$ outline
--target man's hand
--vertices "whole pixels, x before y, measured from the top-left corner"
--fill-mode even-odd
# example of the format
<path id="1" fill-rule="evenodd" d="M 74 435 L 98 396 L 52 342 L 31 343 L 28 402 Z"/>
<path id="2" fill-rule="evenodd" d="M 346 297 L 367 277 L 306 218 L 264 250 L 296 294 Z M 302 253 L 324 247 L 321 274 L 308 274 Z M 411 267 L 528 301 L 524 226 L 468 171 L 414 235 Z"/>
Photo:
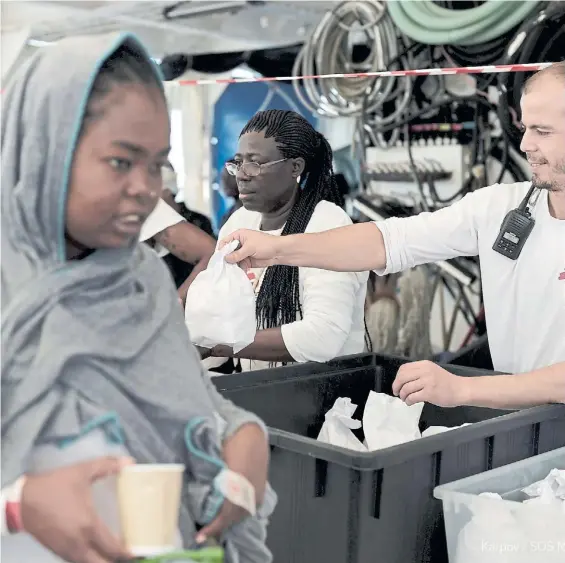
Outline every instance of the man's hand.
<path id="1" fill-rule="evenodd" d="M 118 473 L 123 466 L 134 463 L 127 458 L 118 458 L 106 457 L 44 473 L 27 476 L 22 492 L 21 505 L 21 515 L 24 530 L 30 534 L 39 542 L 63 559 L 72 563 L 113 563 L 119 560 L 127 560 L 132 558 L 119 539 L 108 530 L 95 511 L 92 498 L 91 487 L 95 481 Z"/>
<path id="2" fill-rule="evenodd" d="M 211 349 L 210 354 L 213 357 L 226 358 L 230 358 L 235 357 L 232 347 L 224 345 L 216 345 Z"/>
<path id="3" fill-rule="evenodd" d="M 280 237 L 252 230 L 238 230 L 223 239 L 219 242 L 219 250 L 236 239 L 240 244 L 238 249 L 226 256 L 227 263 L 238 263 L 242 269 L 246 270 L 257 267 L 267 267 L 276 264 L 278 260 L 278 248 L 280 241 Z"/>
<path id="4" fill-rule="evenodd" d="M 401 366 L 394 381 L 392 390 L 394 395 L 400 397 L 408 406 L 421 402 L 425 402 L 444 407 L 455 407 L 465 403 L 464 394 L 465 378 L 454 375 L 430 361 L 421 361 L 412 363 L 407 363 Z"/>

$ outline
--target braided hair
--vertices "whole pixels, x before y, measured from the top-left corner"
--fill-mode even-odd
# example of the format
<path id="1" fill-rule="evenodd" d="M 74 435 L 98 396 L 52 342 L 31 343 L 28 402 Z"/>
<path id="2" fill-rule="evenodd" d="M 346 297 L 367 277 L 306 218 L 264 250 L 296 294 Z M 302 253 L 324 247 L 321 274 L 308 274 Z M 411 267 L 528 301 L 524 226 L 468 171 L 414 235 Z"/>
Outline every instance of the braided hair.
<path id="1" fill-rule="evenodd" d="M 333 175 L 333 155 L 331 147 L 325 137 L 314 129 L 310 123 L 300 115 L 292 111 L 280 110 L 269 110 L 259 112 L 247 123 L 240 136 L 250 132 L 262 132 L 266 138 L 273 138 L 284 158 L 295 158 L 302 157 L 306 163 L 298 196 L 280 236 L 304 233 L 318 203 L 323 200 L 331 202 L 343 208 L 344 202 Z M 266 270 L 256 303 L 257 326 L 259 330 L 276 327 L 293 322 L 302 317 L 302 312 L 299 293 L 299 275 L 297 267 L 274 265 Z"/>

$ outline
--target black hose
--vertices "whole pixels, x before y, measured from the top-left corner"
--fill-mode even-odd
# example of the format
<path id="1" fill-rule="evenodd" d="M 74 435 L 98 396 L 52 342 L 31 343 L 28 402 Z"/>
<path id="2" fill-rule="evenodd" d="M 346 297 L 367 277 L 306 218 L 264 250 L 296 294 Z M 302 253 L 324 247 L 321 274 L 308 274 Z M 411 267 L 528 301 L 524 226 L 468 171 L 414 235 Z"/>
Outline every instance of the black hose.
<path id="1" fill-rule="evenodd" d="M 564 39 L 565 17 L 565 2 L 548 2 L 543 9 L 523 22 L 510 42 L 500 64 L 521 64 L 535 62 L 557 62 L 565 59 L 565 43 Z M 511 145 L 518 151 L 521 139 L 521 133 L 513 124 L 511 113 L 512 109 L 518 116 L 520 111 L 520 100 L 524 84 L 529 74 L 522 72 L 500 74 L 497 78 L 499 98 L 498 109 L 498 115 L 502 126 L 508 135 Z"/>
<path id="2" fill-rule="evenodd" d="M 510 173 L 516 182 L 523 182 L 528 180 L 527 175 L 519 164 L 510 153 L 506 160 L 506 169 L 508 173 Z M 503 162 L 503 150 L 496 144 L 491 147 L 490 154 L 491 157 L 500 162 L 501 166 Z"/>
<path id="3" fill-rule="evenodd" d="M 445 45 L 444 48 L 451 58 L 460 66 L 474 66 L 490 64 L 496 64 L 504 55 L 506 49 L 517 29 L 517 27 L 509 32 L 489 42 L 482 44 L 462 47 L 462 46 Z"/>

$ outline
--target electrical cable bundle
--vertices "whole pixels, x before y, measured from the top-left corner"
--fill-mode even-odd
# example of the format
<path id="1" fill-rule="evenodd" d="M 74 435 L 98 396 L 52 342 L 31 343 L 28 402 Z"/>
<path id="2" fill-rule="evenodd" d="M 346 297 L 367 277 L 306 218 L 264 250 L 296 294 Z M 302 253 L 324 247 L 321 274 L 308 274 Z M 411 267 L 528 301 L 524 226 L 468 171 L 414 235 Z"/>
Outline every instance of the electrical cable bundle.
<path id="1" fill-rule="evenodd" d="M 393 124 L 373 131 L 368 137 L 374 142 L 375 135 L 393 131 L 400 132 L 400 128 L 405 127 L 402 133 L 414 179 L 420 191 L 423 210 L 430 210 L 450 204 L 467 193 L 483 186 L 501 182 L 508 172 L 516 181 L 525 181 L 526 176 L 510 151 L 510 138 L 508 132 L 503 128 L 500 138 L 488 136 L 489 125 L 488 120 L 489 113 L 497 111 L 497 107 L 485 95 L 475 95 L 461 100 L 443 92 L 437 100 L 415 111 L 408 112 Z M 470 174 L 457 192 L 446 198 L 439 196 L 432 176 L 418 171 L 412 151 L 413 138 L 407 125 L 420 117 L 436 112 L 446 117 L 462 107 L 469 109 L 473 108 L 475 113 L 472 143 L 472 154 L 469 164 Z M 500 163 L 500 170 L 496 178 L 487 178 L 488 162 L 493 159 Z M 427 201 L 431 197 L 433 207 L 429 207 Z M 441 121 L 445 118 L 435 116 L 434 119 Z M 365 147 L 365 140 L 362 136 L 361 145 Z M 365 125 L 364 132 L 368 131 Z"/>
<path id="2" fill-rule="evenodd" d="M 466 77 L 421 76 L 415 77 L 330 77 L 323 80 L 292 81 L 297 95 L 312 112 L 328 116 L 354 116 L 358 118 L 356 135 L 361 151 L 363 171 L 365 146 L 391 147 L 402 139 L 408 146 L 411 166 L 424 202 L 431 197 L 432 208 L 449 204 L 468 192 L 488 184 L 501 182 L 507 173 L 517 181 L 525 180 L 525 175 L 510 148 L 519 148 L 520 133 L 518 125 L 519 104 L 525 73 L 494 74 L 469 78 L 470 88 L 464 85 Z M 361 2 L 347 1 L 325 15 L 299 53 L 293 69 L 293 76 L 333 75 L 442 66 L 445 58 L 450 66 L 482 64 L 477 60 L 506 64 L 556 61 L 565 58 L 565 2 L 548 3 L 523 1 L 445 2 L 395 0 L 388 3 L 370 0 Z M 439 197 L 432 175 L 419 174 L 411 152 L 412 138 L 409 125 L 416 121 L 443 123 L 470 122 L 470 111 L 475 115 L 472 141 L 468 136 L 462 142 L 472 142 L 472 152 L 468 176 L 459 191 L 446 199 Z M 500 118 L 501 135 L 492 137 L 490 119 L 493 113 Z M 499 160 L 500 170 L 496 177 L 488 177 L 488 161 Z M 499 82 L 500 102 L 494 104 L 489 87 Z M 361 46 L 365 49 L 365 57 L 356 56 L 355 50 Z M 364 45 L 359 45 L 362 35 L 366 38 Z"/>
<path id="3" fill-rule="evenodd" d="M 397 31 L 386 9 L 385 3 L 377 0 L 343 2 L 334 10 L 325 14 L 297 57 L 293 70 L 293 76 L 311 76 L 317 74 L 362 73 L 382 70 L 399 57 Z M 359 115 L 363 110 L 378 114 L 385 103 L 394 101 L 397 109 L 385 117 L 383 123 L 393 123 L 396 118 L 403 113 L 410 102 L 412 81 L 409 76 L 395 79 L 365 77 L 337 78 L 318 80 L 293 81 L 296 94 L 305 106 L 313 112 L 330 116 L 348 116 Z M 366 37 L 367 56 L 361 61 L 357 61 L 352 47 L 353 39 L 362 34 Z M 401 67 L 398 60 L 396 68 Z"/>

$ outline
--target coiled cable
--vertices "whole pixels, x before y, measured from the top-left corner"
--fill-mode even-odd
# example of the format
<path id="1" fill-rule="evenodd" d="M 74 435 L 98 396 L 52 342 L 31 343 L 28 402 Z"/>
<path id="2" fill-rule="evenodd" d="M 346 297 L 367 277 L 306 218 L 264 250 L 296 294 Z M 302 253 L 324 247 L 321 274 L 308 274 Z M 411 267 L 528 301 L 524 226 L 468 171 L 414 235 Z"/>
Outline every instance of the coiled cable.
<path id="1" fill-rule="evenodd" d="M 397 31 L 388 13 L 384 2 L 376 0 L 343 2 L 330 12 L 326 13 L 298 55 L 293 70 L 293 76 L 330 75 L 384 71 L 390 61 L 399 58 Z M 410 101 L 412 81 L 410 77 L 394 78 L 355 77 L 341 78 L 337 76 L 319 80 L 292 81 L 296 94 L 303 104 L 313 112 L 329 116 L 348 116 L 359 115 L 364 107 L 368 112 L 380 114 L 383 104 L 395 99 L 396 110 L 382 119 L 384 123 L 391 123 L 404 112 Z M 361 32 L 367 37 L 368 56 L 361 62 L 355 62 L 351 45 L 353 36 L 357 37 Z"/>
<path id="2" fill-rule="evenodd" d="M 353 142 L 365 147 L 365 137 L 369 140 L 371 145 L 385 149 L 395 145 L 399 139 L 401 131 L 400 127 L 389 129 L 390 135 L 387 140 L 381 130 L 385 124 L 401 119 L 408 111 L 412 101 L 420 107 L 419 103 L 423 98 L 432 101 L 443 95 L 444 90 L 443 77 L 439 76 L 432 77 L 416 77 L 410 84 L 410 89 L 405 91 L 405 96 L 409 95 L 409 99 L 399 105 L 394 103 L 395 98 L 398 94 L 399 86 L 391 93 L 378 113 L 369 113 L 367 106 L 367 96 L 365 97 L 361 112 L 358 117 Z M 406 46 L 402 38 L 398 38 L 398 48 L 402 49 L 398 55 L 387 64 L 386 71 L 392 70 L 398 66 L 401 61 L 409 61 L 409 68 L 414 68 L 418 63 L 422 66 L 430 66 L 434 64 L 433 52 L 429 46 L 416 43 Z M 429 79 L 436 82 L 436 89 L 426 96 L 420 88 Z"/>

